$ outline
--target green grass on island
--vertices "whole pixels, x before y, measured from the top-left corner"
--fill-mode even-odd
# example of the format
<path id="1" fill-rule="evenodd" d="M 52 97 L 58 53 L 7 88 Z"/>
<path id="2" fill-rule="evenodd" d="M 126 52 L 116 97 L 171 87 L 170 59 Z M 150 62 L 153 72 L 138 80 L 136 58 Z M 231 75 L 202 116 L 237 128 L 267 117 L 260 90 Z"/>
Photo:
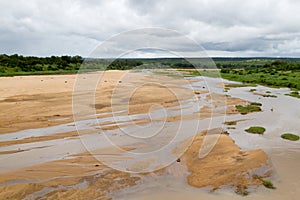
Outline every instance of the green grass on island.
<path id="1" fill-rule="evenodd" d="M 300 137 L 297 135 L 289 133 L 284 133 L 286 134 L 282 134 L 281 137 L 282 138 L 288 140 L 294 141 L 298 141 Z"/>
<path id="2" fill-rule="evenodd" d="M 237 110 L 240 114 L 245 115 L 249 113 L 255 112 L 259 112 L 263 110 L 259 107 L 263 105 L 262 104 L 257 102 L 251 102 L 250 104 L 245 106 L 241 105 L 237 105 L 235 106 Z"/>
<path id="3" fill-rule="evenodd" d="M 263 127 L 258 126 L 255 126 L 251 127 L 245 130 L 246 132 L 256 134 L 265 134 L 263 133 L 267 130 Z"/>
<path id="4" fill-rule="evenodd" d="M 251 102 L 250 105 L 255 106 L 262 106 L 262 104 L 258 102 Z"/>
<path id="5" fill-rule="evenodd" d="M 255 84 L 226 84 L 226 87 L 232 88 L 239 87 L 254 87 L 257 85 Z"/>
<path id="6" fill-rule="evenodd" d="M 226 125 L 230 125 L 228 126 L 235 125 L 237 124 L 237 121 L 228 121 L 223 123 Z"/>
<path id="7" fill-rule="evenodd" d="M 300 98 L 300 95 L 298 91 L 293 91 L 289 94 L 285 94 L 288 96 L 297 97 L 295 98 Z"/>

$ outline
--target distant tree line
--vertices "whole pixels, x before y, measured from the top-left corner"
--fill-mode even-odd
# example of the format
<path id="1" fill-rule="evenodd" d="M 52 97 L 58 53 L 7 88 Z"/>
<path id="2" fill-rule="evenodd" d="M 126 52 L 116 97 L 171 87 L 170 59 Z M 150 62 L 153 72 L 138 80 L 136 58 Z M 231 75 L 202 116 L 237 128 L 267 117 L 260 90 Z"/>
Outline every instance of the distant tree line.
<path id="1" fill-rule="evenodd" d="M 44 57 L 24 56 L 16 54 L 12 55 L 7 55 L 3 54 L 1 55 L 0 56 L 0 72 L 4 73 L 5 72 L 23 72 L 46 71 L 69 70 L 78 70 L 80 66 L 84 59 L 80 56 L 58 56 Z"/>
<path id="2" fill-rule="evenodd" d="M 143 64 L 143 62 L 138 60 L 130 59 L 119 59 L 112 61 L 108 59 L 88 59 L 84 60 L 81 56 L 56 56 L 46 57 L 24 56 L 16 54 L 12 55 L 8 55 L 2 54 L 0 57 L 0 74 L 8 75 L 27 74 L 35 74 L 35 72 L 63 72 L 67 73 L 72 72 L 77 72 L 80 68 L 84 71 L 107 70 L 124 70 L 131 69 L 135 67 Z"/>
<path id="3" fill-rule="evenodd" d="M 138 60 L 130 59 L 119 59 L 115 60 L 107 66 L 106 70 L 124 70 L 133 69 L 133 68 L 138 66 L 143 65 L 143 62 Z"/>
<path id="4" fill-rule="evenodd" d="M 140 66 L 143 68 L 165 68 L 186 69 L 201 68 L 205 69 L 210 68 L 215 68 L 215 65 L 210 58 L 194 58 L 190 59 L 178 58 L 166 58 L 144 59 L 118 59 L 114 60 L 110 59 L 96 59 L 90 58 L 84 59 L 80 56 L 54 56 L 46 57 L 24 56 L 16 54 L 10 55 L 0 54 L 0 75 L 36 74 L 51 73 L 75 73 L 79 70 L 84 71 L 111 70 L 126 70 L 135 68 Z M 227 73 L 240 75 L 258 73 L 268 73 L 272 75 L 282 71 L 300 71 L 300 59 L 284 59 L 240 58 L 213 58 L 216 64 L 217 68 L 219 68 L 223 74 Z"/>
<path id="5" fill-rule="evenodd" d="M 238 73 L 242 75 L 244 73 L 248 74 L 251 73 L 257 73 L 261 72 L 266 73 L 271 73 L 269 74 L 275 73 L 279 71 L 300 71 L 300 63 L 298 62 L 290 62 L 282 60 L 277 60 L 272 62 L 263 64 L 253 64 L 249 65 L 241 63 L 217 63 L 217 68 L 221 69 L 221 73 Z"/>

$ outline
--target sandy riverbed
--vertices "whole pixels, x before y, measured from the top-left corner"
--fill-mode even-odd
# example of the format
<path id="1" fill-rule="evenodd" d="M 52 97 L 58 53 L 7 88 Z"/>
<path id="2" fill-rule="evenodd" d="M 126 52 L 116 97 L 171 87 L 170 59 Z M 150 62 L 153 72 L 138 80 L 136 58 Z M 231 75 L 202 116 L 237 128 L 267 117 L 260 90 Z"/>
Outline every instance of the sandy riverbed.
<path id="1" fill-rule="evenodd" d="M 0 196 L 4 198 L 23 199 L 32 199 L 46 197 L 50 199 L 81 199 L 85 198 L 92 199 L 98 198 L 103 199 L 113 196 L 113 199 L 120 199 L 116 194 L 124 189 L 128 190 L 137 191 L 149 183 L 166 176 L 178 177 L 177 181 L 183 181 L 187 183 L 181 189 L 187 187 L 210 187 L 214 190 L 226 185 L 231 185 L 234 191 L 237 187 L 260 186 L 261 182 L 248 175 L 251 170 L 265 166 L 264 170 L 260 171 L 260 175 L 270 176 L 269 172 L 272 168 L 267 155 L 261 150 L 242 151 L 228 135 L 221 135 L 215 147 L 207 157 L 200 159 L 196 156 L 203 141 L 205 125 L 201 125 L 193 142 L 182 158 L 180 163 L 176 163 L 152 173 L 133 174 L 112 169 L 100 162 L 88 153 L 78 138 L 76 128 L 72 122 L 72 94 L 76 75 L 55 75 L 50 76 L 6 77 L 0 78 L 1 137 L 0 144 L 2 170 L 0 182 L 1 191 Z M 94 107 L 101 125 L 97 124 L 80 131 L 82 137 L 88 137 L 91 142 L 103 131 L 108 131 L 112 138 L 119 140 L 122 135 L 118 132 L 119 128 L 146 124 L 153 122 L 165 121 L 172 127 L 182 120 L 207 120 L 213 117 L 221 117 L 225 115 L 237 115 L 233 105 L 248 102 L 240 98 L 227 96 L 213 92 L 210 96 L 205 90 L 197 92 L 182 85 L 190 85 L 193 81 L 163 76 L 145 74 L 122 71 L 109 71 L 102 74 L 96 92 Z M 124 144 L 120 144 L 125 151 L 154 148 L 154 146 L 169 137 L 165 136 L 146 143 L 122 139 Z M 115 149 L 94 147 L 94 154 L 101 155 L 119 155 L 123 153 Z M 162 107 L 170 109 L 170 116 L 161 119 L 160 112 L 149 120 L 148 112 L 154 113 Z M 156 162 L 150 159 L 148 163 L 138 161 L 131 166 L 142 169 Z M 191 135 L 187 134 L 177 141 L 178 145 L 172 149 L 175 153 L 180 147 L 180 141 L 184 143 Z M 200 99 L 206 102 L 197 110 L 192 106 L 196 99 Z M 134 117 L 134 123 L 126 124 L 130 116 Z M 111 101 L 113 93 L 115 100 L 113 110 L 111 106 Z M 114 94 L 116 87 L 122 88 L 121 92 Z M 130 92 L 131 96 L 128 104 L 124 103 Z M 110 118 L 115 115 L 121 121 L 115 121 Z M 181 112 L 179 105 L 187 107 Z M 161 196 L 156 198 L 163 198 L 165 193 L 161 191 Z M 126 88 L 135 88 L 134 93 Z M 112 115 L 112 111 L 121 113 Z M 226 99 L 227 105 L 222 100 Z"/>

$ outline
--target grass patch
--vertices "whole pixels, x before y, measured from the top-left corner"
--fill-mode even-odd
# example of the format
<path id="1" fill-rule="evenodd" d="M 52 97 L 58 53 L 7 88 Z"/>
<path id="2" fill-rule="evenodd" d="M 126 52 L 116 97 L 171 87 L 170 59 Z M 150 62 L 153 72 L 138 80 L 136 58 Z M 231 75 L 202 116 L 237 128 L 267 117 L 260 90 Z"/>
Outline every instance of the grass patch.
<path id="1" fill-rule="evenodd" d="M 225 125 L 236 125 L 237 123 L 237 121 L 227 121 L 229 122 L 224 122 Z"/>
<path id="2" fill-rule="evenodd" d="M 239 87 L 254 87 L 257 85 L 253 84 L 226 84 L 226 87 L 234 88 Z"/>
<path id="3" fill-rule="evenodd" d="M 227 129 L 237 129 L 234 127 L 227 127 Z"/>
<path id="4" fill-rule="evenodd" d="M 286 95 L 298 98 L 300 98 L 300 95 L 298 91 L 293 91 L 289 94 L 286 94 Z"/>
<path id="5" fill-rule="evenodd" d="M 254 88 L 249 90 L 251 92 L 255 92 L 257 90 Z"/>
<path id="6" fill-rule="evenodd" d="M 261 179 L 262 182 L 265 187 L 271 189 L 276 189 L 276 188 L 271 181 L 267 180 L 265 180 Z"/>
<path id="7" fill-rule="evenodd" d="M 266 97 L 277 98 L 277 96 L 276 95 L 264 94 L 261 96 Z"/>
<path id="8" fill-rule="evenodd" d="M 267 130 L 263 127 L 258 126 L 255 126 L 251 127 L 245 130 L 246 132 L 256 134 L 265 134 L 263 133 Z"/>
<path id="9" fill-rule="evenodd" d="M 257 112 L 261 111 L 261 108 L 259 106 L 255 105 L 249 105 L 245 106 L 239 105 L 237 105 L 235 106 L 237 110 L 240 114 L 245 115 L 252 112 Z"/>
<path id="10" fill-rule="evenodd" d="M 268 94 L 264 94 L 255 92 L 254 94 L 257 95 L 264 97 L 277 98 L 277 96 L 276 95 Z"/>
<path id="11" fill-rule="evenodd" d="M 256 179 L 260 180 L 265 187 L 271 189 L 276 189 L 276 188 L 271 181 L 267 180 L 264 180 L 262 176 L 257 175 L 253 175 L 253 178 Z"/>
<path id="12" fill-rule="evenodd" d="M 228 92 L 230 89 L 231 88 L 225 87 L 224 90 L 224 92 Z"/>
<path id="13" fill-rule="evenodd" d="M 300 70 L 286 71 L 288 70 L 279 70 L 281 69 L 276 70 L 276 75 L 272 75 L 272 74 L 269 69 L 263 68 L 259 68 L 257 69 L 247 69 L 246 71 L 235 69 L 229 69 L 227 73 L 221 71 L 221 74 L 224 79 L 246 83 L 251 84 L 259 84 L 274 88 L 285 87 L 292 88 L 300 90 Z"/>
<path id="14" fill-rule="evenodd" d="M 281 137 L 282 138 L 288 140 L 295 141 L 299 140 L 299 136 L 294 134 L 288 133 L 284 133 L 286 134 L 282 134 Z"/>
<path id="15" fill-rule="evenodd" d="M 251 102 L 250 105 L 255 106 L 262 106 L 262 104 L 258 102 Z"/>
<path id="16" fill-rule="evenodd" d="M 186 69 L 179 69 L 176 71 L 183 72 L 187 73 L 188 74 L 183 74 L 183 75 L 188 77 L 199 76 L 204 76 L 217 78 L 221 77 L 220 73 L 218 69 L 211 70 L 210 68 L 210 70 L 202 69 L 188 69 L 190 70 Z"/>

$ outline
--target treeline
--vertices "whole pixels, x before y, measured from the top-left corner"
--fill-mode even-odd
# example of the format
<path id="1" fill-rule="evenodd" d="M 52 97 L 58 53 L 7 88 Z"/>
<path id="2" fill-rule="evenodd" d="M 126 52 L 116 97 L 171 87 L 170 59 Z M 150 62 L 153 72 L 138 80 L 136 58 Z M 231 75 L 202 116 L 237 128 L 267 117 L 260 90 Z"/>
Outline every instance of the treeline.
<path id="1" fill-rule="evenodd" d="M 58 56 L 44 57 L 24 56 L 16 54 L 10 56 L 8 55 L 3 54 L 1 55 L 0 56 L 0 72 L 3 73 L 8 72 L 6 73 L 13 72 L 25 72 L 46 71 L 69 70 L 78 70 L 80 66 L 84 59 L 80 56 Z"/>
<path id="2" fill-rule="evenodd" d="M 119 60 L 115 60 L 107 66 L 106 70 L 127 70 L 132 69 L 138 66 L 143 65 L 143 62 L 138 60 L 130 59 L 117 59 Z"/>
<path id="3" fill-rule="evenodd" d="M 222 73 L 230 73 L 230 72 L 243 74 L 244 73 L 257 73 L 261 72 L 266 73 L 272 73 L 282 71 L 300 71 L 300 63 L 298 62 L 290 62 L 281 60 L 277 60 L 272 62 L 263 64 L 253 64 L 249 65 L 240 63 L 234 64 L 236 63 L 217 63 L 217 67 L 220 69 Z"/>
<path id="4" fill-rule="evenodd" d="M 94 59 L 90 58 L 84 59 L 80 56 L 56 56 L 44 57 L 24 56 L 16 54 L 12 55 L 1 54 L 0 57 L 0 75 L 4 76 L 9 75 L 38 74 L 72 73 L 76 73 L 79 69 L 83 72 L 89 71 L 106 70 L 124 70 L 133 69 L 140 66 L 143 68 L 166 68 L 185 69 L 202 68 L 204 69 L 215 68 L 215 65 L 210 58 L 191 58 L 187 59 L 181 58 L 165 58 L 143 59 L 119 59 L 115 60 L 109 59 Z M 219 68 L 223 74 L 236 74 L 241 75 L 257 73 L 268 73 L 272 75 L 286 71 L 300 71 L 300 59 L 281 59 L 243 58 L 213 58 L 216 64 L 217 68 Z"/>
<path id="5" fill-rule="evenodd" d="M 131 69 L 135 67 L 143 64 L 143 62 L 138 60 L 130 59 L 120 59 L 116 60 L 102 59 L 88 59 L 84 60 L 81 56 L 58 56 L 44 57 L 24 56 L 16 54 L 12 55 L 8 55 L 2 54 L 0 57 L 0 75 L 12 75 L 35 74 L 52 74 L 56 72 L 59 73 L 76 73 L 80 69 L 83 71 L 109 70 L 124 70 Z"/>

